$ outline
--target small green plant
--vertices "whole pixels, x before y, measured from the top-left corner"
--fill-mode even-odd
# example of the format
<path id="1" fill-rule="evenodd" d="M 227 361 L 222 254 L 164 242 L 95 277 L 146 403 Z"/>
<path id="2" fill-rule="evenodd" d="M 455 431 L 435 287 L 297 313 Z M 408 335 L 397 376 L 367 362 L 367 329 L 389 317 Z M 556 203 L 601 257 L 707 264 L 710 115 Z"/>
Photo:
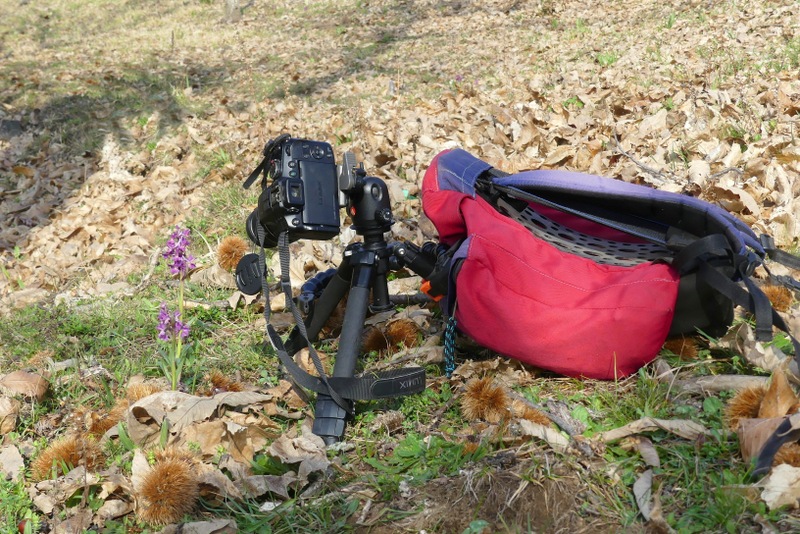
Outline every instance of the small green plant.
<path id="1" fill-rule="evenodd" d="M 675 108 L 675 104 L 673 98 L 671 97 L 667 97 L 664 101 L 664 107 L 667 111 L 671 111 Z"/>
<path id="2" fill-rule="evenodd" d="M 664 28 L 667 29 L 672 29 L 676 23 L 677 17 L 675 13 L 671 12 L 668 16 L 664 24 Z"/>
<path id="3" fill-rule="evenodd" d="M 212 169 L 216 169 L 221 168 L 232 161 L 230 155 L 224 149 L 220 148 L 212 154 L 209 164 Z"/>
<path id="4" fill-rule="evenodd" d="M 596 57 L 597 63 L 602 67 L 607 67 L 614 64 L 619 59 L 619 55 L 615 52 L 600 52 Z"/>
<path id="5" fill-rule="evenodd" d="M 463 444 L 447 441 L 439 436 L 430 436 L 427 440 L 410 431 L 405 438 L 399 443 L 390 456 L 383 462 L 375 458 L 364 458 L 365 462 L 384 474 L 396 475 L 403 474 L 409 477 L 411 483 L 421 483 L 443 475 L 447 476 L 457 473 L 466 463 L 480 459 L 487 453 L 486 447 L 480 446 L 473 452 L 467 452 Z"/>
<path id="6" fill-rule="evenodd" d="M 562 102 L 562 106 L 567 109 L 573 108 L 580 109 L 584 107 L 585 105 L 577 96 L 573 96 Z"/>
<path id="7" fill-rule="evenodd" d="M 167 260 L 171 273 L 179 277 L 178 309 L 174 311 L 170 310 L 166 302 L 162 302 L 159 309 L 158 322 L 158 339 L 165 343 L 159 350 L 161 357 L 159 364 L 165 376 L 169 381 L 173 390 L 177 389 L 185 362 L 193 348 L 191 344 L 183 344 L 190 334 L 190 323 L 183 320 L 184 312 L 184 282 L 189 271 L 195 268 L 194 258 L 186 252 L 189 245 L 189 230 L 176 227 L 175 231 L 171 234 L 162 256 Z"/>

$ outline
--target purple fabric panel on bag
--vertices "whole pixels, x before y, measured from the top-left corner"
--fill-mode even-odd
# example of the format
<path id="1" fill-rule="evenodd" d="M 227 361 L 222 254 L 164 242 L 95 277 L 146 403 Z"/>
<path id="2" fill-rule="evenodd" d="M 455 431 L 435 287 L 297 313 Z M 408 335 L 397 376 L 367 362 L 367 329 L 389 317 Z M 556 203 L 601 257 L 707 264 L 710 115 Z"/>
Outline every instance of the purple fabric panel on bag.
<path id="1" fill-rule="evenodd" d="M 475 192 L 474 185 L 477 178 L 483 173 L 491 168 L 491 165 L 475 157 L 463 150 L 457 149 L 443 154 L 439 157 L 438 180 L 440 189 L 446 189 L 468 194 L 474 198 Z"/>
<path id="2" fill-rule="evenodd" d="M 453 309 L 456 298 L 456 269 L 460 261 L 467 258 L 472 237 L 470 236 L 463 241 L 450 260 L 450 271 L 448 277 L 448 289 L 447 293 L 440 303 L 441 308 L 447 317 L 452 316 L 454 309 Z"/>
<path id="3" fill-rule="evenodd" d="M 705 214 L 727 229 L 731 236 L 739 238 L 740 248 L 738 252 L 744 253 L 747 246 L 763 256 L 765 252 L 757 236 L 744 222 L 718 206 L 692 197 L 599 176 L 560 170 L 536 170 L 492 179 L 499 185 L 522 188 L 530 187 L 532 192 L 548 190 L 568 192 L 583 192 L 590 195 L 631 197 L 687 206 L 691 210 Z M 475 196 L 474 184 L 478 176 L 493 167 L 462 149 L 455 149 L 442 155 L 439 160 L 439 180 L 440 188 L 453 190 Z"/>
<path id="4" fill-rule="evenodd" d="M 494 182 L 500 185 L 524 189 L 530 187 L 532 192 L 550 190 L 569 192 L 583 192 L 594 195 L 622 196 L 683 205 L 700 212 L 717 221 L 740 238 L 742 245 L 740 252 L 744 252 L 744 247 L 749 246 L 763 255 L 764 251 L 756 235 L 743 222 L 720 207 L 692 197 L 598 176 L 559 170 L 530 171 L 495 179 Z"/>

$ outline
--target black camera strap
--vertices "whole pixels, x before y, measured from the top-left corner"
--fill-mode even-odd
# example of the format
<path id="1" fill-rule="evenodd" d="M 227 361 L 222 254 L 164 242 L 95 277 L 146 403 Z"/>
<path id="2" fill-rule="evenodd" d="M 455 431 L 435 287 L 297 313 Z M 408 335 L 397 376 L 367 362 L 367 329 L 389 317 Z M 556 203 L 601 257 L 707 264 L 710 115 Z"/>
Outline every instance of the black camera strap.
<path id="1" fill-rule="evenodd" d="M 276 148 L 279 149 L 283 142 L 291 137 L 287 134 L 283 134 L 278 137 L 268 142 L 263 149 L 263 153 L 264 157 L 257 167 L 252 172 L 243 184 L 243 188 L 248 189 L 258 178 L 259 174 L 260 174 L 267 169 L 272 159 L 280 154 L 274 154 Z M 265 174 L 265 180 L 267 177 Z"/>
<path id="2" fill-rule="evenodd" d="M 423 391 L 425 387 L 425 373 L 423 368 L 407 368 L 375 373 L 370 376 L 352 377 L 328 377 L 318 354 L 309 340 L 305 323 L 293 300 L 289 271 L 290 263 L 288 232 L 283 230 L 278 237 L 278 248 L 281 267 L 280 284 L 290 310 L 300 333 L 307 343 L 311 359 L 319 376 L 311 375 L 299 366 L 288 352 L 282 339 L 270 322 L 270 312 L 269 291 L 266 280 L 266 272 L 262 272 L 261 281 L 262 289 L 265 299 L 264 315 L 267 323 L 266 329 L 268 337 L 280 360 L 296 384 L 306 389 L 329 395 L 339 407 L 352 414 L 354 409 L 351 403 L 346 400 L 371 400 L 402 396 Z M 260 268 L 266 269 L 265 249 L 260 247 Z M 263 242 L 262 230 L 259 225 L 259 239 Z"/>

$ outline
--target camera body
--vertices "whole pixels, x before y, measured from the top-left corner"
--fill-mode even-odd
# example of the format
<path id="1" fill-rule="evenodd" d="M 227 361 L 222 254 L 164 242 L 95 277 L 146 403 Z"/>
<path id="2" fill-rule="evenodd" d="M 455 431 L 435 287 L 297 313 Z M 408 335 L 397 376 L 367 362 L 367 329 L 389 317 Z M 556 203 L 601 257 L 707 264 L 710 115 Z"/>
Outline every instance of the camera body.
<path id="1" fill-rule="evenodd" d="M 253 242 L 270 248 L 277 246 L 278 235 L 288 229 L 289 240 L 308 239 L 326 240 L 338 235 L 340 228 L 338 174 L 332 147 L 328 143 L 295 138 L 284 135 L 269 142 L 264 150 L 264 175 L 257 208 L 248 218 L 246 226 L 248 235 Z M 259 239 L 259 225 L 263 231 L 263 241 Z"/>

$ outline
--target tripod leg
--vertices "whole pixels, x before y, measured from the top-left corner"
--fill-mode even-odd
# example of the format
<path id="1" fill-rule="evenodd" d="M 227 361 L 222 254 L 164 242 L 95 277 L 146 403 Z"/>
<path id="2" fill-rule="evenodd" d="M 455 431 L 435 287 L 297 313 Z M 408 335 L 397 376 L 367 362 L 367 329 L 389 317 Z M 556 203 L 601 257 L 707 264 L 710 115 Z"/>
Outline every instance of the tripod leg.
<path id="1" fill-rule="evenodd" d="M 310 315 L 306 320 L 308 339 L 308 343 L 296 326 L 288 337 L 285 346 L 287 351 L 291 356 L 306 346 L 310 342 L 314 342 L 334 310 L 348 292 L 353 274 L 353 267 L 348 262 L 344 261 L 338 266 L 336 274 L 332 277 L 316 302 Z"/>
<path id="2" fill-rule="evenodd" d="M 375 268 L 373 262 L 369 260 L 370 254 L 366 254 L 367 258 L 355 266 L 341 334 L 333 372 L 333 377 L 353 377 L 360 348 L 362 331 L 368 308 L 371 288 L 375 275 Z M 340 440 L 344 433 L 346 419 L 348 414 L 346 410 L 336 404 L 330 396 L 323 394 L 319 394 L 315 408 L 315 418 L 312 429 L 313 433 L 321 437 L 328 445 Z"/>

